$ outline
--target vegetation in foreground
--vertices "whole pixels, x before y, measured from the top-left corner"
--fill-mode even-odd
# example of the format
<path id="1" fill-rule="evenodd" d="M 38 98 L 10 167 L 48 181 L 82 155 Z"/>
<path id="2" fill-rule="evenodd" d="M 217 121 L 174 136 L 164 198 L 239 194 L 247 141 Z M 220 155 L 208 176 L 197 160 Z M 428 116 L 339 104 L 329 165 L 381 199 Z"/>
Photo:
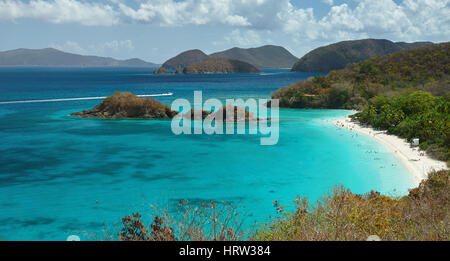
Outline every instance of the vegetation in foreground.
<path id="1" fill-rule="evenodd" d="M 332 194 L 326 196 L 321 200 L 317 202 L 315 206 L 311 206 L 305 198 L 299 198 L 295 201 L 296 205 L 296 211 L 292 213 L 288 212 L 282 212 L 283 216 L 256 233 L 256 240 L 273 240 L 277 241 L 294 240 L 323 241 L 327 240 L 340 241 L 365 240 L 371 235 L 375 235 L 386 241 L 430 241 L 448 241 L 450 236 L 449 203 L 449 171 L 444 171 L 430 173 L 428 180 L 424 181 L 416 188 L 411 190 L 409 195 L 397 199 L 382 195 L 376 192 L 372 192 L 366 195 L 357 195 L 342 187 L 336 188 Z"/>
<path id="2" fill-rule="evenodd" d="M 313 205 L 305 198 L 296 198 L 295 203 L 295 212 L 286 212 L 284 207 L 275 202 L 278 216 L 254 232 L 242 230 L 242 220 L 237 213 L 235 208 L 229 206 L 219 207 L 214 203 L 204 204 L 200 207 L 193 208 L 181 203 L 180 217 L 171 217 L 166 211 L 160 216 L 155 216 L 149 228 L 142 220 L 141 215 L 136 214 L 123 218 L 119 234 L 108 238 L 129 241 L 162 241 L 185 240 L 242 240 L 301 241 L 305 240 L 310 241 L 359 241 L 366 240 L 370 235 L 375 235 L 386 241 L 398 240 L 419 241 L 446 241 L 450 239 L 449 201 L 450 195 L 449 171 L 430 172 L 428 179 L 424 181 L 416 188 L 411 190 L 408 195 L 400 198 L 392 198 L 373 191 L 365 195 L 358 195 L 342 187 L 336 187 L 331 194 L 327 195 Z"/>
<path id="3" fill-rule="evenodd" d="M 135 241 L 230 241 L 244 240 L 246 232 L 243 229 L 243 220 L 240 216 L 236 207 L 226 203 L 217 203 L 212 201 L 204 202 L 193 207 L 188 201 L 180 201 L 175 215 L 169 213 L 168 209 L 162 209 L 152 206 L 152 213 L 157 213 L 151 216 L 152 221 L 150 227 L 146 223 L 146 218 L 139 213 L 135 213 L 122 218 L 118 234 L 105 232 L 105 236 L 107 240 Z"/>

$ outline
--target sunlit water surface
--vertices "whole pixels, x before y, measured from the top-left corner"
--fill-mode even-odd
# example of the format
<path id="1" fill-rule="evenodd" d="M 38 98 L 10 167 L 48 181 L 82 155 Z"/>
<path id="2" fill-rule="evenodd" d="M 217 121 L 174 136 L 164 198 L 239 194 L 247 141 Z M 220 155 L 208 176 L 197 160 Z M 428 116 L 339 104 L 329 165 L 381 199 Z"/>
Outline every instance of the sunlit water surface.
<path id="1" fill-rule="evenodd" d="M 188 200 L 194 206 L 212 200 L 237 205 L 246 225 L 250 226 L 256 222 L 265 222 L 276 213 L 272 201 L 277 200 L 289 206 L 297 194 L 315 200 L 340 183 L 358 194 L 375 190 L 394 195 L 404 195 L 413 185 L 413 181 L 403 166 L 388 150 L 368 137 L 335 127 L 330 120 L 348 115 L 351 111 L 335 110 L 303 110 L 281 109 L 280 114 L 280 139 L 276 146 L 260 146 L 260 135 L 173 135 L 169 121 L 79 119 L 67 115 L 73 112 L 94 107 L 100 100 L 75 101 L 0 105 L 0 240 L 65 240 L 69 235 L 76 234 L 83 240 L 102 239 L 104 228 L 113 230 L 123 216 L 136 212 L 141 212 L 146 220 L 150 219 L 150 203 L 175 211 L 180 200 Z M 192 99 L 194 90 L 202 90 L 204 98 L 269 98 L 272 91 L 315 74 L 291 73 L 285 70 L 267 70 L 262 75 L 179 75 L 155 76 L 142 69 L 80 69 L 2 68 L 0 72 L 0 101 L 106 96 L 116 91 L 130 91 L 136 94 L 147 94 L 173 92 L 174 96 L 156 98 L 168 105 L 176 98 Z"/>

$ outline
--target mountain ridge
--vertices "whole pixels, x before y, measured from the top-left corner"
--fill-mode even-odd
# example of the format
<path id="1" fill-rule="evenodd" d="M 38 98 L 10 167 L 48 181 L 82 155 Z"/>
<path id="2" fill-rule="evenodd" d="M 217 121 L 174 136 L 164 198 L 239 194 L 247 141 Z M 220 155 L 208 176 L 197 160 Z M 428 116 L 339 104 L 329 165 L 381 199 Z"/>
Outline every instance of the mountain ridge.
<path id="1" fill-rule="evenodd" d="M 90 55 L 82 55 L 61 51 L 54 48 L 31 49 L 22 48 L 4 51 L 0 51 L 0 66 L 28 66 L 59 67 L 147 67 L 151 68 L 158 67 L 158 64 L 147 62 L 137 58 L 133 58 L 124 60 L 120 60 L 109 57 L 105 57 Z"/>
<path id="2" fill-rule="evenodd" d="M 309 52 L 297 61 L 292 68 L 291 71 L 296 72 L 321 72 L 325 73 L 334 70 L 344 69 L 347 65 L 369 59 L 381 55 L 388 55 L 405 49 L 409 49 L 428 45 L 432 42 L 416 42 L 412 43 L 398 42 L 394 42 L 384 39 L 363 39 L 361 40 L 343 41 L 320 47 Z"/>
<path id="3" fill-rule="evenodd" d="M 349 65 L 344 69 L 332 71 L 326 75 L 313 77 L 279 89 L 271 95 L 273 99 L 280 99 L 280 107 L 299 108 L 351 109 L 362 110 L 374 97 L 383 95 L 390 97 L 406 94 L 416 91 L 424 91 L 436 96 L 450 96 L 450 62 L 449 58 L 450 48 L 450 42 L 428 45 L 411 49 L 404 49 L 398 52 L 373 58 Z"/>
<path id="4" fill-rule="evenodd" d="M 189 50 L 182 52 L 175 56 L 169 59 L 162 64 L 162 68 L 163 67 L 169 70 L 176 70 L 181 69 L 181 70 L 186 67 L 193 64 L 200 63 L 204 60 L 210 56 L 207 55 L 202 51 L 198 49 L 191 49 L 193 50 Z"/>
<path id="5" fill-rule="evenodd" d="M 213 53 L 209 55 L 198 49 L 187 50 L 169 59 L 161 66 L 170 70 L 182 69 L 187 66 L 200 63 L 209 58 L 223 58 L 237 60 L 248 63 L 258 68 L 291 68 L 294 63 L 299 59 L 291 54 L 288 50 L 281 46 L 268 45 L 252 48 L 243 48 L 235 47 L 222 51 Z"/>
<path id="6" fill-rule="evenodd" d="M 217 58 L 226 58 L 240 60 L 248 63 L 253 65 L 258 68 L 291 68 L 298 59 L 282 46 L 268 45 L 252 48 L 244 48 L 234 47 L 220 52 L 216 52 L 209 55 L 210 57 Z"/>

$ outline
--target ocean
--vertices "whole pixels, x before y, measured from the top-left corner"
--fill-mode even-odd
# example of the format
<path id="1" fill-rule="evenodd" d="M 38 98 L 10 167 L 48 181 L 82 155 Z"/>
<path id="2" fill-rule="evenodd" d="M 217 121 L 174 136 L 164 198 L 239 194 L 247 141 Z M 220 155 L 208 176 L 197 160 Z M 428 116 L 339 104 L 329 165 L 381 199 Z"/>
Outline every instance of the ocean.
<path id="1" fill-rule="evenodd" d="M 194 205 L 210 201 L 223 202 L 236 205 L 246 226 L 268 222 L 276 213 L 272 201 L 277 200 L 290 208 L 296 196 L 303 196 L 313 201 L 330 192 L 335 185 L 343 185 L 356 193 L 366 193 L 373 189 L 394 196 L 405 195 L 414 185 L 413 179 L 392 153 L 372 139 L 334 126 L 330 120 L 352 114 L 345 110 L 305 110 L 281 109 L 279 143 L 273 146 L 260 146 L 260 135 L 173 135 L 169 120 L 106 120 L 71 117 L 70 113 L 92 108 L 102 100 L 80 100 L 7 104 L 1 102 L 109 96 L 116 91 L 128 91 L 140 95 L 173 92 L 172 96 L 154 97 L 168 106 L 174 99 L 181 98 L 192 100 L 194 91 L 203 91 L 203 98 L 269 98 L 271 93 L 279 88 L 315 75 L 308 73 L 295 73 L 279 69 L 266 69 L 263 74 L 206 75 L 152 75 L 148 69 L 124 68 L 0 68 L 0 240 L 65 240 L 70 235 L 77 235 L 83 240 L 103 239 L 105 229 L 114 232 L 123 217 L 138 212 L 151 221 L 151 205 L 175 211 L 180 200 L 187 200 Z"/>

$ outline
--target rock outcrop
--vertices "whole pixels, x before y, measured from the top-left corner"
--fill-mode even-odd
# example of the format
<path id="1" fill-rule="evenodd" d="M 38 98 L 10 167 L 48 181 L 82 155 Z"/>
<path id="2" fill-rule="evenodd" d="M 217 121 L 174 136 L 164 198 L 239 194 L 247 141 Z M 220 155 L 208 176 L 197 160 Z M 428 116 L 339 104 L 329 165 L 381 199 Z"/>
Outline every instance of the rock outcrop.
<path id="1" fill-rule="evenodd" d="M 261 119 L 255 116 L 254 113 L 250 112 L 244 108 L 238 106 L 228 105 L 222 107 L 215 112 L 210 112 L 203 110 L 193 109 L 183 115 L 184 118 L 194 120 L 204 120 L 209 116 L 218 120 L 221 115 L 222 122 L 226 122 L 230 123 L 235 122 L 251 122 L 265 120 L 269 119 Z M 230 118 L 227 117 L 227 108 L 234 112 L 232 117 Z M 239 113 L 238 114 L 239 110 L 243 110 L 245 114 Z M 197 115 L 194 114 L 197 113 Z"/>
<path id="2" fill-rule="evenodd" d="M 168 74 L 169 72 L 163 67 L 162 67 L 158 69 L 153 72 L 155 74 Z"/>

